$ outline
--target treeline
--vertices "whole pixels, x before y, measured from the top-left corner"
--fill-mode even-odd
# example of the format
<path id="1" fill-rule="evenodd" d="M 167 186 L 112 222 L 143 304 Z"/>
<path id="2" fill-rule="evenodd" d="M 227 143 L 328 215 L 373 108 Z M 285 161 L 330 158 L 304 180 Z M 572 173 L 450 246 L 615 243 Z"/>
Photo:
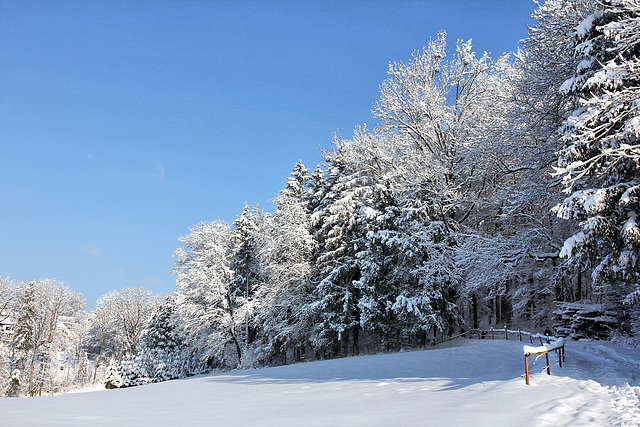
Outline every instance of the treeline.
<path id="1" fill-rule="evenodd" d="M 502 325 L 543 328 L 562 317 L 564 332 L 578 336 L 637 333 L 638 269 L 639 230 L 636 223 L 640 121 L 638 117 L 640 1 L 635 0 L 548 0 L 533 14 L 536 21 L 520 52 L 495 59 L 474 53 L 470 42 L 460 41 L 448 50 L 444 31 L 405 62 L 391 64 L 372 113 L 378 124 L 374 129 L 359 127 L 348 140 L 337 135 L 324 154 L 325 162 L 311 172 L 300 162 L 296 164 L 285 188 L 279 194 L 273 214 L 247 206 L 231 225 L 221 221 L 203 222 L 192 228 L 175 254 L 176 290 L 163 305 L 163 314 L 149 330 L 156 336 L 170 336 L 172 362 L 147 356 L 164 350 L 163 340 L 114 369 L 109 379 L 114 387 L 148 380 L 159 367 L 173 366 L 175 377 L 197 369 L 251 367 L 399 349 L 402 344 L 420 345 L 460 328 Z M 563 307 L 580 317 L 579 304 L 599 307 L 605 315 L 572 323 Z M 572 330 L 567 324 L 587 326 Z"/>
<path id="2" fill-rule="evenodd" d="M 123 359 L 137 352 L 141 342 L 148 342 L 144 331 L 156 315 L 162 299 L 141 287 L 126 288 L 119 291 L 112 291 L 100 298 L 94 311 L 90 313 L 85 312 L 86 301 L 79 292 L 71 290 L 66 283 L 53 279 L 35 279 L 23 282 L 17 282 L 5 277 L 0 277 L 0 396 L 34 396 L 59 393 L 104 382 L 106 371 L 110 361 Z"/>
<path id="3" fill-rule="evenodd" d="M 247 206 L 231 225 L 221 221 L 201 222 L 179 239 L 183 245 L 175 253 L 176 290 L 152 309 L 136 327 L 115 340 L 128 323 L 121 319 L 117 330 L 95 328 L 101 321 L 91 320 L 92 344 L 83 346 L 96 371 L 111 360 L 105 376 L 109 388 L 179 377 L 209 370 L 269 365 L 400 349 L 401 344 L 426 345 L 430 340 L 462 328 L 501 325 L 530 329 L 550 327 L 555 316 L 563 317 L 563 325 L 575 325 L 557 302 L 571 303 L 571 315 L 579 316 L 581 304 L 600 307 L 608 315 L 593 317 L 582 330 L 566 330 L 571 334 L 638 334 L 640 231 L 636 222 L 639 189 L 640 121 L 638 117 L 640 4 L 637 0 L 548 0 L 534 12 L 535 21 L 521 51 L 495 59 L 474 53 L 470 42 L 460 41 L 448 49 L 444 32 L 405 62 L 391 64 L 372 113 L 378 124 L 374 129 L 358 127 L 347 140 L 338 134 L 324 154 L 325 162 L 312 171 L 297 162 L 271 213 Z M 92 319 L 99 319 L 100 301 Z"/>

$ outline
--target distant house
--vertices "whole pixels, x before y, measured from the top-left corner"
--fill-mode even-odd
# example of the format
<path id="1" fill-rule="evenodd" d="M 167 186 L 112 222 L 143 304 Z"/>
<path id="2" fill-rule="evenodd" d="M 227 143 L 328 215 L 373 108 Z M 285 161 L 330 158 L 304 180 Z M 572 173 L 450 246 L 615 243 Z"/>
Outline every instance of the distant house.
<path id="1" fill-rule="evenodd" d="M 57 326 L 57 331 L 61 332 L 67 336 L 68 336 L 78 323 L 77 318 L 72 316 L 59 316 Z"/>
<path id="2" fill-rule="evenodd" d="M 14 329 L 15 321 L 11 317 L 0 315 L 0 342 L 4 342 L 8 343 L 11 342 L 14 334 Z M 68 337 L 78 322 L 75 317 L 67 316 L 60 316 L 56 326 L 56 330 Z"/>
<path id="3" fill-rule="evenodd" d="M 14 320 L 9 317 L 0 316 L 0 341 L 5 342 L 11 342 L 14 332 L 14 324 L 15 324 Z"/>

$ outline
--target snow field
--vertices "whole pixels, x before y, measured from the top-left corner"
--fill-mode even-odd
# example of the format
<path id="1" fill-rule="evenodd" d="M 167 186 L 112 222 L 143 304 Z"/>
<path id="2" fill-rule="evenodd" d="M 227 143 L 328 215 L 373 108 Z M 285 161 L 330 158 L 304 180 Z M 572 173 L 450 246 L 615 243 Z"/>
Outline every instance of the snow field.
<path id="1" fill-rule="evenodd" d="M 328 426 L 417 426 L 444 425 L 448 426 L 607 425 L 636 425 L 640 424 L 639 393 L 640 360 L 636 352 L 602 342 L 568 342 L 566 346 L 566 363 L 562 369 L 558 367 L 556 354 L 550 354 L 552 376 L 542 374 L 544 358 L 531 358 L 531 386 L 526 386 L 523 378 L 524 362 L 521 342 L 459 339 L 456 346 L 423 351 L 365 356 L 203 376 L 125 389 L 35 398 L 0 399 L 3 425 L 17 426 L 24 425 L 141 425 Z"/>

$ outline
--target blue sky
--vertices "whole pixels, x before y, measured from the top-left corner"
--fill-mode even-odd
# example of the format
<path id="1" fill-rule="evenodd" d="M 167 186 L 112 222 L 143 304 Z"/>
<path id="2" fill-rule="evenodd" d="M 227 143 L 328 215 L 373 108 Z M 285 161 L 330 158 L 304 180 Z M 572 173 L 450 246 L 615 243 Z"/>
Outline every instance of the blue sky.
<path id="1" fill-rule="evenodd" d="M 178 238 L 199 222 L 221 218 L 230 222 L 241 212 L 245 202 L 272 210 L 271 199 L 280 191 L 297 159 L 313 170 L 321 159 L 319 148 L 329 146 L 333 132 L 342 130 L 347 138 L 357 124 L 375 124 L 370 112 L 390 61 L 405 61 L 444 28 L 452 49 L 457 39 L 472 39 L 476 52 L 488 51 L 495 57 L 518 48 L 535 5 L 531 0 L 261 1 L 150 1 L 58 1 L 0 0 L 0 275 L 24 281 L 33 277 L 55 277 L 84 294 L 91 309 L 99 296 L 113 289 L 141 285 L 160 293 L 173 291 L 175 278 L 170 273 Z"/>

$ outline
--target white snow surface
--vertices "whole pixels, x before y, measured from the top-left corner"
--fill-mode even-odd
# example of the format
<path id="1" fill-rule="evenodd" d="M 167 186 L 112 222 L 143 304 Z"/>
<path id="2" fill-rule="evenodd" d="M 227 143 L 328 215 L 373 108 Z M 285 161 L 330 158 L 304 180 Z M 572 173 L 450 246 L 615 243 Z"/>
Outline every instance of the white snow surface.
<path id="1" fill-rule="evenodd" d="M 460 338 L 452 346 L 430 350 L 365 356 L 203 376 L 137 387 L 44 397 L 0 399 L 1 424 L 6 426 L 39 425 L 89 426 L 176 425 L 239 426 L 509 426 L 571 425 L 575 426 L 636 425 L 640 424 L 640 358 L 637 351 L 614 345 L 610 342 L 570 341 L 566 343 L 566 363 L 559 369 L 555 355 L 551 354 L 551 376 L 542 373 L 545 358 L 530 358 L 531 386 L 526 386 L 522 376 L 524 370 L 523 341 L 471 340 Z"/>

